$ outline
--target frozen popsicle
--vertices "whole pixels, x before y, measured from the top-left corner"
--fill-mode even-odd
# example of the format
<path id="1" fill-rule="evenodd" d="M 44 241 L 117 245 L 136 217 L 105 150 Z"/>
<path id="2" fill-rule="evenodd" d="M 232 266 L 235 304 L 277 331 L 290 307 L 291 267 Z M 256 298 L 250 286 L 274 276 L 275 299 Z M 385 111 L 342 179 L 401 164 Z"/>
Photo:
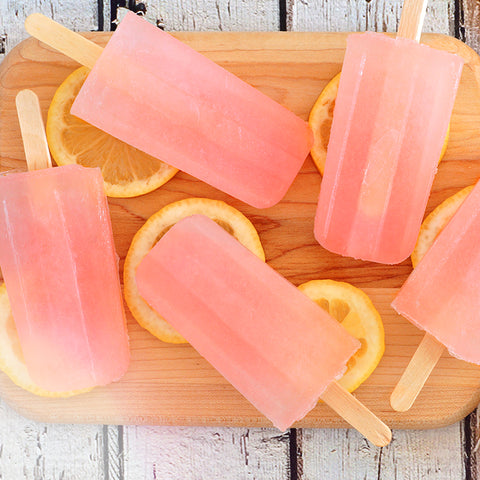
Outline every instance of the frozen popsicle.
<path id="1" fill-rule="evenodd" d="M 342 69 L 315 223 L 315 237 L 322 246 L 335 253 L 360 259 L 389 264 L 401 262 L 410 255 L 415 245 L 451 115 L 464 61 L 461 57 L 416 43 L 421 30 L 422 16 L 426 1 L 406 0 L 397 37 L 392 38 L 380 33 L 362 33 L 349 35 Z"/>
<path id="2" fill-rule="evenodd" d="M 419 328 L 426 332 L 425 337 L 404 373 L 391 397 L 392 406 L 398 410 L 407 410 L 412 404 L 446 346 L 451 355 L 471 363 L 480 364 L 480 252 L 478 245 L 480 234 L 480 182 L 475 187 L 443 230 L 404 284 L 392 304 L 393 308 Z"/>
<path id="3" fill-rule="evenodd" d="M 313 137 L 306 122 L 253 87 L 183 43 L 129 11 L 98 59 L 101 48 L 94 44 L 91 58 L 85 60 L 84 55 L 88 40 L 81 38 L 77 47 L 80 51 L 80 56 L 68 49 L 65 38 L 57 36 L 57 29 L 75 43 L 78 36 L 38 13 L 28 17 L 26 23 L 27 32 L 93 68 L 72 106 L 71 113 L 129 144 L 186 172 L 219 189 L 255 207 L 264 208 L 276 204 L 285 194 L 298 172 L 311 148 Z"/>
<path id="4" fill-rule="evenodd" d="M 77 390 L 109 383 L 120 378 L 126 371 L 129 361 L 129 347 L 115 250 L 109 213 L 100 170 L 80 167 L 76 165 L 39 169 L 48 166 L 49 159 L 38 100 L 32 91 L 22 91 L 16 98 L 29 167 L 38 169 L 25 173 L 13 173 L 0 177 L 0 262 L 25 362 L 30 375 L 37 385 L 50 391 L 62 391 Z M 39 144 L 38 149 L 30 149 Z"/>
<path id="5" fill-rule="evenodd" d="M 348 360 L 360 346 L 359 342 L 321 308 L 209 218 L 201 215 L 195 215 L 181 220 L 170 229 L 144 258 L 137 268 L 136 279 L 140 295 L 160 314 L 241 393 L 278 428 L 283 431 L 310 411 L 321 397 L 376 444 L 389 443 L 389 430 L 372 413 L 334 382 L 344 371 Z"/>

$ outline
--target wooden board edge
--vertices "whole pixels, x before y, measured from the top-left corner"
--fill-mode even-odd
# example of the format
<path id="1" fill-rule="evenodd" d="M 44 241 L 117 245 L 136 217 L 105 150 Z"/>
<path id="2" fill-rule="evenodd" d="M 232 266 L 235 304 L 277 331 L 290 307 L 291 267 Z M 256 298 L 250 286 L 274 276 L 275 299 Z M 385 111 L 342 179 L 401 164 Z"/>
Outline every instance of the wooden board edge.
<path id="1" fill-rule="evenodd" d="M 258 32 L 245 32 L 191 31 L 175 31 L 167 33 L 187 43 L 190 38 L 208 38 L 246 39 L 250 41 L 238 44 L 238 49 L 251 47 L 256 50 L 263 48 L 262 43 L 272 38 L 285 40 L 279 47 L 292 49 L 292 40 L 301 44 L 303 50 L 317 50 L 318 43 L 310 41 L 313 37 L 319 38 L 335 36 L 345 38 L 352 33 L 361 33 L 359 32 L 296 32 L 292 31 Z M 428 44 L 433 43 L 445 50 L 460 55 L 468 63 L 472 65 L 477 73 L 480 66 L 480 56 L 470 47 L 460 40 L 446 34 L 432 33 L 424 33 L 421 38 L 421 42 Z M 2 70 L 7 70 L 15 57 L 24 58 L 21 53 L 23 49 L 27 48 L 35 43 L 40 44 L 40 41 L 32 37 L 28 37 L 20 42 L 8 52 L 0 64 L 0 79 Z M 105 44 L 114 32 L 77 32 L 96 43 Z M 43 43 L 42 47 L 63 57 L 65 56 Z M 267 48 L 273 48 L 273 44 L 269 44 Z M 24 59 L 32 62 L 35 59 Z M 394 34 L 386 33 L 386 35 L 393 36 Z M 70 60 L 73 65 L 76 61 Z M 480 76 L 476 75 L 478 81 Z"/>
<path id="2" fill-rule="evenodd" d="M 421 424 L 413 420 L 406 427 L 406 423 L 401 423 L 401 428 L 413 429 L 418 428 L 435 428 L 455 423 L 473 410 L 480 399 L 480 390 L 471 400 L 453 414 L 443 419 L 441 423 L 430 421 Z M 175 417 L 170 415 L 168 418 L 159 416 L 157 425 L 198 425 L 221 426 L 224 419 L 232 419 L 231 425 L 238 426 L 245 426 L 245 423 L 236 423 L 234 417 L 209 417 L 202 420 L 183 416 Z M 463 52 L 462 56 L 469 58 L 469 62 L 474 68 L 475 76 L 479 84 L 479 75 L 480 57 L 469 47 L 460 41 L 446 35 L 431 34 L 427 36 L 445 38 L 445 42 L 454 45 L 454 49 Z M 299 428 L 342 428 L 348 426 L 339 420 L 338 424 L 321 425 L 322 419 L 316 420 L 311 427 L 306 419 L 307 425 L 300 421 Z M 14 409 L 26 417 L 39 421 L 52 422 L 52 419 L 42 419 L 41 415 L 15 406 Z M 275 36 L 280 33 L 284 34 L 290 38 L 294 35 L 311 35 L 311 33 L 301 32 L 260 32 L 266 36 Z M 19 56 L 22 61 L 27 61 L 21 54 L 22 45 L 28 42 L 39 42 L 33 38 L 29 38 L 20 43 L 9 53 L 8 57 L 18 48 Z M 181 34 L 190 35 L 210 35 L 221 36 L 232 32 L 180 32 Z M 267 419 L 256 419 L 252 417 L 248 420 L 254 426 L 270 426 Z M 132 424 L 138 424 L 147 421 L 152 417 L 145 419 L 141 417 L 134 417 Z M 347 35 L 344 33 L 332 33 L 315 32 L 314 35 Z M 99 423 L 99 417 L 92 416 L 92 420 L 87 423 Z M 85 35 L 91 38 L 96 38 L 97 33 L 86 33 Z M 1 81 L 1 72 L 6 64 L 5 60 L 0 67 L 0 83 Z M 254 32 L 248 32 L 241 35 L 259 35 Z M 395 428 L 396 422 L 390 422 Z M 102 35 L 106 37 L 107 33 Z M 86 423 L 82 421 L 77 423 Z"/>
<path id="3" fill-rule="evenodd" d="M 264 416 L 239 418 L 234 415 L 196 417 L 187 415 L 137 415 L 127 418 L 129 420 L 118 422 L 118 413 L 83 415 L 81 419 L 77 419 L 70 413 L 63 417 L 61 410 L 47 414 L 44 410 L 32 409 L 29 402 L 18 403 L 15 391 L 25 397 L 25 392 L 11 381 L 4 372 L 0 372 L 0 388 L 2 400 L 13 410 L 25 418 L 38 422 L 53 424 L 94 424 L 127 425 L 183 426 L 228 427 L 259 428 L 273 428 L 271 422 Z M 409 419 L 393 411 L 386 414 L 382 412 L 375 412 L 390 428 L 410 430 L 427 430 L 445 427 L 463 420 L 477 407 L 480 401 L 480 388 L 468 400 L 465 404 L 448 415 L 436 416 L 433 409 L 430 418 Z M 339 417 L 334 419 L 311 418 L 307 417 L 295 423 L 292 428 L 319 428 L 323 429 L 348 428 L 353 428 Z M 393 415 L 394 419 L 388 419 L 388 415 Z M 27 392 L 27 396 L 33 394 Z"/>
<path id="4" fill-rule="evenodd" d="M 472 396 L 463 406 L 450 415 L 441 417 L 438 421 L 429 420 L 425 421 L 426 420 L 394 421 L 390 422 L 389 426 L 394 429 L 419 430 L 427 430 L 441 428 L 454 424 L 464 419 L 476 409 L 480 402 L 480 388 Z"/>

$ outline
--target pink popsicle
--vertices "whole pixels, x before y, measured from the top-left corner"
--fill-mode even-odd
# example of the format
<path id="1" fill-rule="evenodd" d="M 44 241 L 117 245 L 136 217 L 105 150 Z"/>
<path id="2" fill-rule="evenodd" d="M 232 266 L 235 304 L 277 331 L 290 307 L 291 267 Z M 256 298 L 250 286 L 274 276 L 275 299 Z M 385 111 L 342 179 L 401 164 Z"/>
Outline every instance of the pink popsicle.
<path id="1" fill-rule="evenodd" d="M 454 356 L 472 363 L 480 364 L 480 250 L 478 246 L 480 235 L 480 182 L 474 188 L 409 277 L 392 303 L 394 309 L 418 327 L 426 331 L 447 347 L 450 353 Z"/>
<path id="2" fill-rule="evenodd" d="M 448 127 L 464 60 L 458 56 L 426 46 L 404 38 L 391 38 L 383 34 L 365 33 L 349 35 L 340 81 L 315 223 L 315 236 L 319 243 L 330 251 L 355 258 L 390 264 L 401 262 L 413 251 Z"/>
<path id="3" fill-rule="evenodd" d="M 129 362 L 129 347 L 118 272 L 118 262 L 113 241 L 109 212 L 100 170 L 71 165 L 29 172 L 10 174 L 0 177 L 0 263 L 24 357 L 29 373 L 36 384 L 50 391 L 70 391 L 105 384 L 118 379 L 125 373 Z"/>
<path id="4" fill-rule="evenodd" d="M 191 48 L 130 12 L 123 20 L 101 55 L 76 98 L 71 110 L 73 114 L 131 145 L 180 169 L 231 195 L 256 207 L 263 208 L 276 204 L 285 194 L 298 172 L 310 150 L 313 138 L 307 124 L 293 113 Z"/>
<path id="5" fill-rule="evenodd" d="M 359 342 L 347 333 L 336 321 L 289 282 L 259 259 L 208 217 L 196 215 L 182 220 L 170 229 L 140 263 L 136 275 L 139 291 L 143 298 L 181 333 L 201 355 L 207 359 L 227 380 L 282 431 L 304 416 L 312 409 L 327 386 L 345 370 L 346 362 L 359 347 Z"/>

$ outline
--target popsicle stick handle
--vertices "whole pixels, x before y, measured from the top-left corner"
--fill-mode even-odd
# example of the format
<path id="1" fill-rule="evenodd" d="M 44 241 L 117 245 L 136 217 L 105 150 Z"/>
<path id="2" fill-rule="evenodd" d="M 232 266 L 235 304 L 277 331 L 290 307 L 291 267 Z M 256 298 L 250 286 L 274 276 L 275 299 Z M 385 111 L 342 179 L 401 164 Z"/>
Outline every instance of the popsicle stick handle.
<path id="1" fill-rule="evenodd" d="M 391 406 L 394 410 L 402 412 L 409 410 L 418 396 L 430 374 L 440 358 L 446 347 L 429 334 L 425 335 L 392 393 L 390 399 Z"/>
<path id="2" fill-rule="evenodd" d="M 322 394 L 321 399 L 364 436 L 375 445 L 380 447 L 388 445 L 392 437 L 391 430 L 377 417 L 373 413 L 337 382 L 333 381 Z"/>
<path id="3" fill-rule="evenodd" d="M 404 2 L 401 16 L 397 35 L 401 37 L 411 39 L 419 42 L 423 26 L 427 3 L 428 0 L 405 0 Z"/>
<path id="4" fill-rule="evenodd" d="M 27 32 L 34 37 L 83 65 L 92 68 L 104 49 L 103 48 L 47 17 L 39 13 L 35 13 L 28 16 L 25 21 L 25 27 Z"/>
<path id="5" fill-rule="evenodd" d="M 52 167 L 51 159 L 47 142 L 41 110 L 37 95 L 32 90 L 21 90 L 16 97 L 16 105 L 28 168 L 29 171 Z"/>

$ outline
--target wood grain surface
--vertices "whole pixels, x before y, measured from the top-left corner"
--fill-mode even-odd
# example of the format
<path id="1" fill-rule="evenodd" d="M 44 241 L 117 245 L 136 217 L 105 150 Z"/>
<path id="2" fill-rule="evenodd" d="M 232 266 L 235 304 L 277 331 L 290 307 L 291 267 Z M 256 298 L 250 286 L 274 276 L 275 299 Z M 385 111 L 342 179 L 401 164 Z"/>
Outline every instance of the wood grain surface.
<path id="1" fill-rule="evenodd" d="M 169 31 L 268 31 L 280 29 L 280 9 L 278 0 L 265 0 L 261 1 L 247 0 L 212 1 L 208 2 L 197 0 L 186 2 L 182 0 L 150 0 L 146 2 L 136 1 L 136 12 L 142 12 L 147 20 L 154 24 L 164 28 Z"/>
<path id="2" fill-rule="evenodd" d="M 296 31 L 363 31 L 368 30 L 372 31 L 393 32 L 397 31 L 402 10 L 403 0 L 378 0 L 374 1 L 362 0 L 320 0 L 313 2 L 307 2 L 303 0 L 286 0 L 286 29 Z M 446 33 L 453 35 L 455 31 L 455 0 L 430 0 L 428 3 L 423 32 L 428 33 Z"/>
<path id="3" fill-rule="evenodd" d="M 153 212 L 172 201 L 191 196 L 203 196 L 224 200 L 238 208 L 250 218 L 258 230 L 266 252 L 268 262 L 295 284 L 317 278 L 331 278 L 348 281 L 367 289 L 385 322 L 387 344 L 386 353 L 378 369 L 356 393 L 359 399 L 393 427 L 412 428 L 429 428 L 455 422 L 471 411 L 479 401 L 480 369 L 444 355 L 413 409 L 406 413 L 393 412 L 388 405 L 388 398 L 393 386 L 423 334 L 392 311 L 389 304 L 395 292 L 411 270 L 409 261 L 394 267 L 350 260 L 327 252 L 314 241 L 312 229 L 320 178 L 311 161 L 307 161 L 282 203 L 270 209 L 258 210 L 243 204 L 185 174 L 180 174 L 154 193 L 133 199 L 109 199 L 117 251 L 123 261 L 133 234 Z M 0 391 L 4 399 L 24 415 L 47 421 L 91 423 L 268 426 L 268 422 L 188 345 L 167 345 L 153 338 L 130 317 L 129 328 L 132 345 L 132 366 L 122 381 L 71 399 L 59 400 L 35 397 L 14 386 L 5 376 L 0 376 Z M 318 94 L 329 79 L 340 70 L 346 34 L 268 33 L 254 35 L 245 33 L 180 33 L 178 37 L 305 118 Z M 74 62 L 30 38 L 15 48 L 0 66 L 0 170 L 26 170 L 13 101 L 16 92 L 22 88 L 32 88 L 39 96 L 45 113 L 57 85 L 77 66 Z M 478 79 L 479 60 L 476 54 L 462 43 L 450 38 L 437 35 L 426 35 L 424 42 L 461 54 L 467 61 L 452 119 L 451 139 L 446 156 L 440 167 L 429 204 L 429 210 L 456 190 L 475 181 L 480 174 L 478 155 L 480 140 L 475 134 L 480 126 Z M 327 406 L 320 404 L 297 426 L 302 427 L 337 427 L 346 425 Z M 87 36 L 104 45 L 110 34 L 89 34 Z"/>
<path id="4" fill-rule="evenodd" d="M 464 480 L 464 460 L 462 442 L 454 442 L 454 438 L 463 439 L 463 433 L 460 422 L 443 429 L 417 431 L 407 430 L 394 430 L 391 444 L 381 449 L 371 447 L 355 430 L 328 430 L 310 429 L 298 430 L 297 441 L 301 455 L 297 462 L 301 465 L 299 478 L 303 480 L 317 479 L 372 480 L 386 479 L 411 480 Z M 328 445 L 332 448 L 321 448 Z"/>
<path id="5" fill-rule="evenodd" d="M 287 480 L 333 479 L 338 480 L 452 480 L 480 478 L 479 417 L 475 411 L 460 423 L 434 430 L 395 430 L 392 444 L 382 449 L 373 447 L 354 431 L 342 429 L 293 429 L 280 437 L 275 430 L 258 428 L 198 427 L 98 426 L 48 424 L 25 420 L 0 400 L 0 475 L 6 479 L 42 479 L 59 480 L 85 478 L 99 480 L 152 479 L 206 479 L 225 478 L 228 471 L 228 479 Z M 400 15 L 400 0 L 282 0 L 273 3 L 269 0 L 181 0 L 44 0 L 37 2 L 22 0 L 0 0 L 0 59 L 24 37 L 22 24 L 26 14 L 40 10 L 76 30 L 111 30 L 111 22 L 117 18 L 117 5 L 145 12 L 150 21 L 168 30 L 196 30 L 208 28 L 214 30 L 252 30 L 253 23 L 261 30 L 287 30 L 287 20 L 296 14 L 296 22 L 288 25 L 288 30 L 361 31 L 366 28 L 379 31 L 395 31 Z M 427 10 L 426 31 L 454 35 L 479 51 L 480 35 L 477 0 L 431 0 Z M 232 4 L 234 14 L 225 22 L 216 21 L 223 8 L 228 11 Z M 280 441 L 286 448 L 278 448 Z"/>

